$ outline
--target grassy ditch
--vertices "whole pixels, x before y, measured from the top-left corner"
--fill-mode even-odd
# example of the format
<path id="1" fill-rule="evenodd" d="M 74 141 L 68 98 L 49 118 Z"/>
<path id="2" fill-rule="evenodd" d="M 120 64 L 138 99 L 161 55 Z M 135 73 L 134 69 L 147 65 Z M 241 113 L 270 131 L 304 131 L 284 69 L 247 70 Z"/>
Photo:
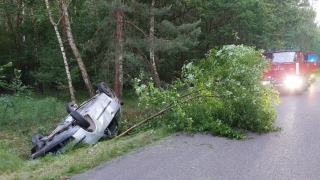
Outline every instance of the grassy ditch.
<path id="1" fill-rule="evenodd" d="M 106 141 L 99 141 L 96 145 L 92 146 L 88 146 L 70 150 L 69 152 L 56 156 L 52 155 L 48 155 L 43 158 L 32 160 L 24 160 L 18 159 L 14 162 L 21 161 L 16 165 L 20 164 L 18 168 L 12 168 L 13 171 L 4 173 L 0 175 L 0 179 L 31 179 L 35 180 L 54 179 L 67 179 L 74 175 L 99 165 L 104 162 L 112 159 L 118 156 L 123 155 L 135 149 L 146 145 L 165 136 L 169 134 L 166 131 L 161 129 L 156 130 L 151 130 L 132 135 L 130 137 L 126 137 L 113 139 Z"/>
<path id="2" fill-rule="evenodd" d="M 50 155 L 34 160 L 30 160 L 30 151 L 32 147 L 31 139 L 34 134 L 39 133 L 46 135 L 50 134 L 54 129 L 62 120 L 67 114 L 65 110 L 66 101 L 50 97 L 43 97 L 39 98 L 24 96 L 12 96 L 2 95 L 0 101 L 0 172 L 1 170 L 0 179 L 64 179 L 81 172 L 94 167 L 102 163 L 140 147 L 144 146 L 162 137 L 168 135 L 168 132 L 162 129 L 150 130 L 142 132 L 130 134 L 130 136 L 123 137 L 109 140 L 103 139 L 94 146 L 81 145 L 69 150 L 65 153 L 57 156 Z M 125 103 L 123 107 L 123 116 L 122 129 L 124 130 L 129 126 L 135 122 L 131 117 L 135 117 L 136 102 L 135 97 L 129 92 L 122 98 Z"/>

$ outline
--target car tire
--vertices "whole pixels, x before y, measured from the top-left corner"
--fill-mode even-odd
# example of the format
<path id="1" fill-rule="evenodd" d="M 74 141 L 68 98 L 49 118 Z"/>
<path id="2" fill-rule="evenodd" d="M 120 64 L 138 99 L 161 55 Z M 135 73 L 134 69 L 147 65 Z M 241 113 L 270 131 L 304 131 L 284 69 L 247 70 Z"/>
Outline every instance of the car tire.
<path id="1" fill-rule="evenodd" d="M 108 87 L 108 85 L 103 82 L 102 82 L 98 84 L 98 89 L 100 93 L 104 93 L 108 96 L 112 98 L 116 97 L 115 96 L 114 92 Z"/>
<path id="2" fill-rule="evenodd" d="M 77 123 L 81 128 L 86 129 L 90 126 L 90 124 L 81 114 L 76 111 L 72 111 L 70 114 Z"/>
<path id="3" fill-rule="evenodd" d="M 113 119 L 110 123 L 107 128 L 111 131 L 112 134 L 116 134 L 115 133 L 118 129 L 119 123 L 118 125 L 118 121 L 114 118 Z"/>
<path id="4" fill-rule="evenodd" d="M 66 110 L 68 114 L 69 114 L 77 108 L 76 104 L 73 102 L 69 102 L 66 106 Z"/>
<path id="5" fill-rule="evenodd" d="M 40 134 L 37 134 L 32 137 L 32 142 L 33 146 L 36 146 L 37 144 L 40 140 L 40 139 L 44 137 L 44 136 Z"/>
<path id="6" fill-rule="evenodd" d="M 113 119 L 108 126 L 104 131 L 104 133 L 107 137 L 111 139 L 112 138 L 113 138 L 115 133 L 117 132 L 118 128 L 118 123 L 116 119 L 114 117 Z"/>

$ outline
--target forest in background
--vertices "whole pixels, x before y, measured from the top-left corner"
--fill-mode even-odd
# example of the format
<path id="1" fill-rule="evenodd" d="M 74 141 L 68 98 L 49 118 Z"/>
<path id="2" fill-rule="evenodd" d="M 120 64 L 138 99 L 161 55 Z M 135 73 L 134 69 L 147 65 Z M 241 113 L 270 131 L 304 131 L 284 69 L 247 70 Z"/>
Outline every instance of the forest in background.
<path id="1" fill-rule="evenodd" d="M 291 47 L 295 49 L 313 51 L 320 53 L 320 31 L 315 21 L 316 14 L 308 0 L 240 0 L 236 1 L 220 0 L 178 0 L 173 2 L 161 0 L 133 0 L 129 1 L 119 0 L 61 0 L 57 1 L 45 0 L 1 0 L 0 5 L 0 68 L 12 62 L 12 66 L 0 70 L 2 87 L 0 92 L 15 91 L 14 87 L 9 88 L 3 84 L 17 84 L 17 80 L 37 93 L 44 93 L 52 91 L 70 92 L 88 89 L 99 82 L 104 81 L 115 89 L 116 93 L 121 97 L 123 88 L 128 88 L 132 86 L 132 80 L 142 72 L 154 79 L 155 85 L 159 87 L 166 83 L 172 82 L 175 78 L 180 76 L 182 66 L 188 62 L 201 60 L 210 49 L 230 44 L 254 46 L 258 49 L 287 49 Z"/>
<path id="2" fill-rule="evenodd" d="M 314 23 L 316 14 L 308 0 L 239 0 L 232 2 L 225 0 L 178 0 L 173 2 L 160 0 L 77 0 L 42 0 L 0 0 L 0 7 L 0 153 L 0 179 L 65 179 L 90 168 L 152 142 L 173 132 L 183 131 L 192 134 L 198 132 L 238 139 L 246 138 L 245 133 L 250 131 L 259 133 L 277 131 L 281 128 L 273 125 L 277 117 L 275 106 L 280 100 L 276 91 L 261 84 L 259 76 L 267 63 L 261 55 L 263 49 L 296 49 L 320 52 L 320 28 Z M 89 147 L 82 145 L 60 156 L 50 155 L 30 162 L 31 137 L 36 134 L 48 135 L 66 114 L 65 103 L 75 100 L 73 92 L 77 92 L 77 101 L 81 102 L 79 93 L 86 92 L 88 97 L 92 90 L 101 81 L 105 82 L 121 96 L 123 90 L 136 89 L 136 95 L 131 91 L 123 93 L 124 106 L 120 132 L 150 120 L 137 128 L 127 137 L 102 141 L 97 145 Z M 30 96 L 19 92 L 27 90 L 36 92 Z M 141 74 L 148 78 L 139 80 Z"/>

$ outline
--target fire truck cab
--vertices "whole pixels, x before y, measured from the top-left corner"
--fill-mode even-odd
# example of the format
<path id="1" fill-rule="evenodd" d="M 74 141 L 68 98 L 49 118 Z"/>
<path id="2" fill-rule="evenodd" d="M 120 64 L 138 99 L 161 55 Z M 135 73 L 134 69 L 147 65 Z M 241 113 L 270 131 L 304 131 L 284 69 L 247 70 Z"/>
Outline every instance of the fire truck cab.
<path id="1" fill-rule="evenodd" d="M 315 81 L 316 77 L 315 75 L 318 69 L 318 63 L 319 59 L 318 55 L 314 52 L 309 51 L 287 50 L 281 51 L 269 51 L 264 53 L 264 55 L 270 62 L 270 66 L 268 71 L 264 73 L 263 83 L 270 83 L 280 91 L 291 92 L 298 93 L 299 94 L 308 89 L 311 83 Z"/>

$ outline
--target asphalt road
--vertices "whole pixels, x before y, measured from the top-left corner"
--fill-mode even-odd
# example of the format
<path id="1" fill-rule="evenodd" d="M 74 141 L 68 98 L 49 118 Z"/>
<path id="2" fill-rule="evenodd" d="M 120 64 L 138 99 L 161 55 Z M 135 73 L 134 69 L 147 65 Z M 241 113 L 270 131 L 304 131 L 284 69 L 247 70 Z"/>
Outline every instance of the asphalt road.
<path id="1" fill-rule="evenodd" d="M 248 134 L 253 138 L 248 140 L 229 140 L 224 138 L 198 134 L 193 137 L 188 136 L 182 133 L 173 135 L 156 142 L 149 146 L 137 150 L 128 154 L 115 159 L 71 178 L 73 180 L 152 180 L 186 180 L 190 179 L 199 180 L 316 180 L 320 179 L 320 120 L 319 116 L 320 112 L 320 79 L 318 78 L 317 82 L 311 85 L 310 89 L 301 95 L 291 96 L 281 96 L 283 103 L 277 107 L 278 114 L 278 118 L 275 125 L 281 127 L 282 131 L 260 135 L 258 134 Z"/>

